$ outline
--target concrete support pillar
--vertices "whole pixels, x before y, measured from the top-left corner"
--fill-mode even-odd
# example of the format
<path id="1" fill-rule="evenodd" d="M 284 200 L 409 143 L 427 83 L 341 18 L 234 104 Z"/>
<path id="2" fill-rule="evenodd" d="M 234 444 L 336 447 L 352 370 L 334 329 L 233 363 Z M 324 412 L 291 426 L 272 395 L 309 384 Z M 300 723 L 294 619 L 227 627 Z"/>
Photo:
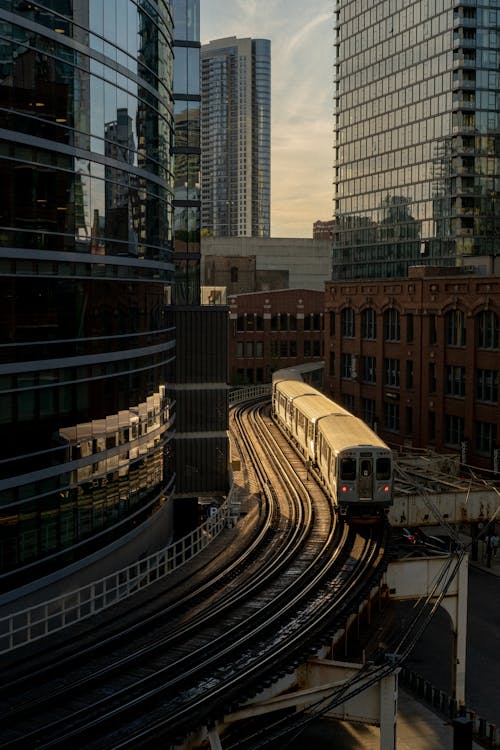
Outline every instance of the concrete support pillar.
<path id="1" fill-rule="evenodd" d="M 217 730 L 214 725 L 210 727 L 207 727 L 207 734 L 210 745 L 211 750 L 223 750 L 222 746 Z"/>
<path id="2" fill-rule="evenodd" d="M 452 692 L 459 705 L 465 704 L 466 645 L 467 627 L 468 568 L 468 557 L 464 556 L 458 570 L 456 579 L 457 585 L 457 592 L 454 597 L 446 598 L 441 605 L 446 609 L 451 618 L 453 627 L 452 642 Z"/>
<path id="3" fill-rule="evenodd" d="M 458 572 L 457 621 L 454 636 L 454 646 L 455 656 L 452 673 L 454 682 L 455 696 L 460 704 L 465 704 L 465 686 L 466 664 L 467 610 L 468 584 L 468 557 L 464 556 Z"/>
<path id="4" fill-rule="evenodd" d="M 398 677 L 399 669 L 397 671 L 383 678 L 380 683 L 380 750 L 396 750 L 397 704 L 398 706 Z"/>

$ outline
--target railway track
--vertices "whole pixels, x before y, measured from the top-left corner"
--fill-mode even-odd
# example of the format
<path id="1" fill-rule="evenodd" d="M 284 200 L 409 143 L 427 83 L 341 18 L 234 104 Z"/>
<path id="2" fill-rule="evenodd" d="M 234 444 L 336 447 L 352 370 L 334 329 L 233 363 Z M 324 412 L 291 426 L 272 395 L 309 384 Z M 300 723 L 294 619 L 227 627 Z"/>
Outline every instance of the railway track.
<path id="1" fill-rule="evenodd" d="M 346 619 L 384 564 L 385 527 L 379 526 L 360 532 L 339 522 L 321 488 L 310 480 L 304 488 L 305 467 L 259 406 L 235 410 L 233 436 L 245 464 L 252 458 L 249 478 L 262 497 L 260 526 L 248 545 L 230 562 L 223 557 L 183 591 L 168 589 L 127 621 L 115 621 L 106 638 L 88 640 L 83 649 L 64 652 L 55 669 L 44 661 L 28 675 L 21 669 L 5 678 L 0 690 L 1 723 L 0 748 L 36 747 L 41 748 L 73 747 L 98 748 L 152 747 L 180 739 L 199 726 L 217 719 L 316 651 Z"/>

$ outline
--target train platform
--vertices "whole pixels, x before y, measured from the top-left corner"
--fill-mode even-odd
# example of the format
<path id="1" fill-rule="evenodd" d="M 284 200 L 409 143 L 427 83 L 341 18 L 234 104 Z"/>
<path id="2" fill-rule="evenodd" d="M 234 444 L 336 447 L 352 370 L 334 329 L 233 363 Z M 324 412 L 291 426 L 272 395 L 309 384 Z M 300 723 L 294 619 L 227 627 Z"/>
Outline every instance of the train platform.
<path id="1" fill-rule="evenodd" d="M 496 556 L 492 554 L 490 562 L 488 559 L 485 550 L 481 548 L 485 545 L 480 542 L 478 550 L 477 560 L 472 559 L 472 557 L 469 552 L 469 564 L 477 568 L 494 575 L 500 578 L 500 548 L 497 552 Z"/>
<path id="2" fill-rule="evenodd" d="M 396 734 L 396 750 L 454 750 L 454 729 L 451 722 L 436 714 L 405 691 L 400 689 L 399 694 Z M 286 744 L 287 750 L 301 750 L 305 747 L 314 747 L 314 750 L 380 750 L 380 729 L 376 727 L 332 720 L 321 720 L 315 722 L 306 728 L 291 741 Z M 476 742 L 472 742 L 471 750 L 483 750 Z"/>

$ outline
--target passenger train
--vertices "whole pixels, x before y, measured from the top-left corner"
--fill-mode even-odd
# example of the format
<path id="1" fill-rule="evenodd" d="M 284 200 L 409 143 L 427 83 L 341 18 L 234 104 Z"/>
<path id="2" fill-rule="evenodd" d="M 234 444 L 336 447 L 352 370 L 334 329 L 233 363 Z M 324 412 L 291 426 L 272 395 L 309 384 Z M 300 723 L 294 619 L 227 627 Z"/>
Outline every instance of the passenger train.
<path id="1" fill-rule="evenodd" d="M 392 504 L 392 453 L 388 446 L 361 420 L 303 381 L 300 369 L 288 369 L 274 372 L 272 387 L 272 413 L 274 421 L 299 449 L 306 463 L 315 469 L 339 512 L 354 520 L 369 520 L 384 514 Z"/>

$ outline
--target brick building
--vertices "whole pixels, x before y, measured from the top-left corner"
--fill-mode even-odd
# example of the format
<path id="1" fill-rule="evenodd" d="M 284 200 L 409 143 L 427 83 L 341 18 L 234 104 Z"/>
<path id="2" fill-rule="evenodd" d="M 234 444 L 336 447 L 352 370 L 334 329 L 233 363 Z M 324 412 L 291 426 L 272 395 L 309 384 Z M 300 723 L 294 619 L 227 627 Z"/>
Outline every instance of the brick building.
<path id="1" fill-rule="evenodd" d="M 332 240 L 334 236 L 334 232 L 336 224 L 336 219 L 331 219 L 326 221 L 318 220 L 313 223 L 313 239 L 320 240 Z"/>
<path id="2" fill-rule="evenodd" d="M 229 368 L 231 385 L 270 383 L 272 373 L 279 369 L 305 363 L 323 360 L 324 328 L 324 293 L 315 290 L 287 289 L 228 296 L 228 303 L 230 308 L 229 343 Z"/>
<path id="3" fill-rule="evenodd" d="M 375 428 L 389 444 L 423 448 L 430 447 L 439 452 L 460 452 L 464 463 L 488 469 L 496 468 L 499 455 L 496 442 L 500 439 L 498 399 L 500 288 L 500 276 L 467 275 L 456 269 L 414 267 L 405 279 L 327 282 L 325 294 L 325 380 L 327 392 Z"/>
<path id="4" fill-rule="evenodd" d="M 201 277 L 203 286 L 226 286 L 229 295 L 272 290 L 307 288 L 323 292 L 325 281 L 332 279 L 332 240 L 318 239 L 243 237 L 211 237 L 203 236 L 201 244 Z"/>

